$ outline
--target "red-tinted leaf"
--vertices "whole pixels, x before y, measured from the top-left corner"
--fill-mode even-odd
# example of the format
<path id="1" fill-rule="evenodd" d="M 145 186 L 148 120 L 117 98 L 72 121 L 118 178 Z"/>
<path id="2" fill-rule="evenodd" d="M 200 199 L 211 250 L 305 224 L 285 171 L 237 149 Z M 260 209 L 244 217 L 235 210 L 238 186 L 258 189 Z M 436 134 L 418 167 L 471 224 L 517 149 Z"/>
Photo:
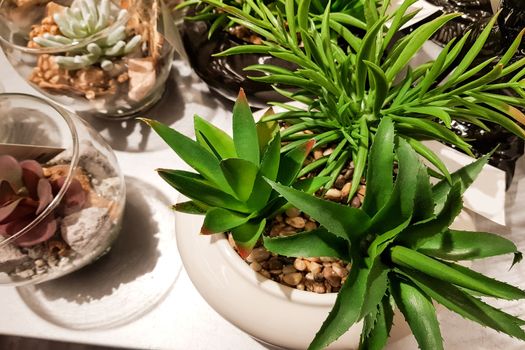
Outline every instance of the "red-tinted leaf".
<path id="1" fill-rule="evenodd" d="M 19 163 L 22 168 L 22 176 L 24 184 L 29 194 L 33 199 L 38 200 L 38 184 L 41 178 L 43 178 L 43 171 L 39 163 L 33 160 L 26 160 Z"/>
<path id="2" fill-rule="evenodd" d="M 52 189 L 51 185 L 47 179 L 40 179 L 38 183 L 37 190 L 38 195 L 39 203 L 38 207 L 36 211 L 36 215 L 40 214 L 49 204 L 53 200 L 53 196 Z"/>
<path id="3" fill-rule="evenodd" d="M 53 215 L 49 215 L 41 222 L 37 226 L 20 237 L 15 241 L 19 246 L 24 247 L 29 247 L 44 242 L 48 240 L 56 233 L 57 229 L 57 223 Z M 25 224 L 29 224 L 26 221 Z"/>
<path id="4" fill-rule="evenodd" d="M 22 169 L 18 162 L 14 157 L 7 155 L 0 155 L 0 180 L 4 180 L 10 183 L 14 189 L 16 191 L 22 187 L 23 187 L 22 178 Z"/>
<path id="5" fill-rule="evenodd" d="M 16 194 L 14 190 L 8 181 L 0 180 L 0 205 L 4 205 L 16 199 L 17 198 Z"/>
<path id="6" fill-rule="evenodd" d="M 79 181 L 73 178 L 64 196 L 60 205 L 60 212 L 64 215 L 69 215 L 82 209 L 87 201 L 87 195 Z M 66 179 L 62 177 L 58 179 L 54 182 L 53 187 L 61 189 Z"/>

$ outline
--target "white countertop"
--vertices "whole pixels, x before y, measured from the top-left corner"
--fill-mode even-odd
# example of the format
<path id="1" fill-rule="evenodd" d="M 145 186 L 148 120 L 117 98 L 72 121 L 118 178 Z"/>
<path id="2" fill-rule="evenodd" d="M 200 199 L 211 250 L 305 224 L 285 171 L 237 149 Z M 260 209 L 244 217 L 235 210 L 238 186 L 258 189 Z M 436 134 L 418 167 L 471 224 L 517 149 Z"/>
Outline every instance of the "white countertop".
<path id="1" fill-rule="evenodd" d="M 174 349 L 255 350 L 267 348 L 222 319 L 199 295 L 183 269 L 179 270 L 180 262 L 174 248 L 170 256 L 157 256 L 162 249 L 146 249 L 142 252 L 140 246 L 133 251 L 146 263 L 154 264 L 145 270 L 134 260 L 127 264 L 126 256 L 111 257 L 112 261 L 121 261 L 122 274 L 103 270 L 116 267 L 104 260 L 61 280 L 49 282 L 41 286 L 19 289 L 0 286 L 0 334 L 23 336 L 101 345 L 142 349 Z M 122 169 L 132 188 L 138 188 L 146 196 L 156 190 L 160 191 L 161 203 L 175 201 L 177 193 L 160 179 L 153 170 L 160 167 L 181 168 L 183 163 L 146 127 L 136 122 L 113 123 L 93 119 L 92 124 L 115 149 Z M 192 116 L 197 113 L 224 128 L 229 126 L 227 119 L 230 113 L 225 111 L 224 102 L 208 92 L 207 87 L 195 77 L 187 66 L 177 62 L 170 82 L 168 98 L 164 98 L 160 105 L 146 114 L 172 126 L 191 136 L 192 131 Z M 460 318 L 447 311 L 439 313 L 446 349 L 495 349 L 516 350 L 524 348 L 524 344 Z M 133 244 L 133 237 L 141 233 L 155 235 L 158 230 L 168 230 L 171 213 L 154 215 L 139 197 L 130 195 L 130 208 L 123 219 L 129 223 L 119 239 L 131 238 L 126 244 Z M 119 321 L 112 326 L 72 327 L 66 319 L 61 320 L 61 310 L 44 309 L 56 305 L 64 305 L 74 311 L 79 320 L 90 319 L 104 320 L 105 315 L 118 315 L 119 307 L 128 310 L 137 308 L 131 317 Z M 35 92 L 10 67 L 4 56 L 0 54 L 0 76 L 6 92 Z M 516 209 L 509 216 L 512 227 L 509 234 L 525 251 L 525 215 L 516 215 Z M 511 257 L 474 264 L 482 272 L 507 271 Z M 525 262 L 502 276 L 494 276 L 525 288 Z M 525 180 L 514 185 L 507 200 L 509 206 L 522 209 L 525 199 L 513 195 L 517 188 L 524 193 Z M 525 306 L 523 301 L 496 305 L 521 317 L 525 316 Z M 410 350 L 418 347 L 410 337 L 388 346 L 388 349 Z M 164 289 L 155 294 L 158 300 L 144 300 L 143 295 L 152 295 L 143 288 L 154 288 L 159 284 Z M 516 176 L 525 179 L 525 162 L 520 161 Z M 33 293 L 38 296 L 39 305 L 30 301 Z M 144 284 L 150 278 L 158 284 L 151 285 Z M 151 226 L 140 221 L 151 218 Z M 103 276 L 114 276 L 110 284 Z M 169 244 L 174 247 L 174 231 Z M 159 264 L 164 264 L 162 269 L 157 269 Z M 108 303 L 115 306 L 107 308 Z"/>

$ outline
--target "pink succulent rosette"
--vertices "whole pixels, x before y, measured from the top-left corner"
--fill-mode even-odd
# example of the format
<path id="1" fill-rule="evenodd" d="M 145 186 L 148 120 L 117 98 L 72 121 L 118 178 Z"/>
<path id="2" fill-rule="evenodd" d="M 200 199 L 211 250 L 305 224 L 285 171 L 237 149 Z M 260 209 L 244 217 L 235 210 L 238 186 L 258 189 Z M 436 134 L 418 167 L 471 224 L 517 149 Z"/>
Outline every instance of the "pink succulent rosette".
<path id="1" fill-rule="evenodd" d="M 17 161 L 14 157 L 7 155 L 0 155 L 0 235 L 6 237 L 12 236 L 30 224 L 48 207 L 65 183 L 64 177 L 51 181 L 45 177 L 42 166 L 34 160 Z M 86 202 L 87 196 L 80 183 L 77 179 L 73 179 L 65 194 L 60 205 L 35 226 L 13 242 L 20 247 L 30 247 L 46 241 L 55 235 L 58 227 L 57 217 L 68 215 L 83 208 Z"/>

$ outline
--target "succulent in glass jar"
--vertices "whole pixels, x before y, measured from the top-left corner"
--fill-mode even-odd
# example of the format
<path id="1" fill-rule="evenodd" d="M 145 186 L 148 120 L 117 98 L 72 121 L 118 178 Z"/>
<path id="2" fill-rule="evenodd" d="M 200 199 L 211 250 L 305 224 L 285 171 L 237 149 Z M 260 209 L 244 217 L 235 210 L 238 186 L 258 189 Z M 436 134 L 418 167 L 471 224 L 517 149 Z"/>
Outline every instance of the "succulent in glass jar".
<path id="1" fill-rule="evenodd" d="M 0 236 L 9 237 L 17 233 L 32 222 L 47 208 L 63 185 L 65 180 L 63 176 L 56 177 L 52 180 L 44 175 L 44 170 L 38 162 L 30 160 L 17 161 L 14 157 L 7 155 L 0 155 Z M 15 243 L 22 247 L 29 247 L 46 241 L 53 237 L 58 229 L 57 218 L 56 214 L 50 214 L 23 235 L 15 239 Z M 64 215 L 68 215 L 82 209 L 87 199 L 86 193 L 77 179 L 73 179 L 58 210 Z"/>
<path id="2" fill-rule="evenodd" d="M 49 47 L 53 48 L 76 44 L 81 40 L 106 31 L 101 38 L 85 46 L 77 49 L 74 56 L 55 56 L 55 60 L 59 67 L 69 70 L 81 69 L 99 62 L 101 68 L 109 72 L 113 67 L 112 59 L 127 55 L 133 52 L 141 42 L 142 38 L 140 34 L 128 35 L 126 28 L 126 21 L 129 15 L 126 9 L 118 9 L 111 6 L 110 0 L 74 0 L 69 8 L 60 8 L 53 16 L 53 20 L 57 25 L 59 34 L 46 33 L 33 37 L 32 41 L 41 47 Z"/>

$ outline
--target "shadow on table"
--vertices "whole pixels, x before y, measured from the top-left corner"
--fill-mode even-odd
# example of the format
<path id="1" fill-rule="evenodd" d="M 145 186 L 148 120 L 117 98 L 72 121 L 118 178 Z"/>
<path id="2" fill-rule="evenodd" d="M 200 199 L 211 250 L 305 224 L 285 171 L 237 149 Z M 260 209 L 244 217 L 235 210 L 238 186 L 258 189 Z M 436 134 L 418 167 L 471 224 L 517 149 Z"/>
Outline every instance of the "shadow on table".
<path id="1" fill-rule="evenodd" d="M 196 86 L 204 83 L 192 72 L 185 72 L 181 74 L 180 70 L 190 70 L 183 61 L 177 61 L 173 66 L 166 84 L 166 89 L 160 101 L 147 111 L 142 112 L 140 116 L 156 120 L 173 127 L 185 117 L 193 117 L 193 111 L 187 111 L 187 104 L 197 101 L 201 105 L 213 110 L 225 102 L 214 93 L 196 88 Z M 113 149 L 121 151 L 133 152 L 154 151 L 166 146 L 159 140 L 151 138 L 152 132 L 151 128 L 144 123 L 134 119 L 122 121 L 116 121 L 106 120 L 95 117 L 84 118 L 103 136 Z"/>
<path id="2" fill-rule="evenodd" d="M 82 310 L 88 310 L 98 311 L 97 315 L 87 313 L 78 317 L 85 317 L 88 324 L 91 316 L 98 319 L 104 311 L 99 309 L 101 305 L 107 305 L 107 300 L 114 298 L 116 307 L 121 307 L 123 312 L 113 312 L 120 320 L 106 320 L 112 323 L 119 324 L 126 323 L 144 314 L 161 301 L 169 290 L 170 286 L 165 290 L 158 292 L 159 300 L 141 300 L 143 289 L 156 287 L 148 285 L 149 280 L 141 280 L 136 286 L 128 287 L 124 293 L 119 291 L 123 287 L 132 283 L 139 278 L 153 271 L 161 254 L 158 237 L 160 222 L 155 221 L 154 210 L 148 203 L 147 197 L 158 199 L 165 208 L 169 208 L 169 203 L 166 197 L 155 188 L 135 178 L 126 177 L 127 197 L 122 230 L 109 253 L 90 265 L 85 267 L 80 270 L 56 280 L 33 286 L 18 288 L 18 292 L 26 304 L 37 314 L 48 321 L 62 325 L 69 326 L 65 320 L 60 320 L 59 312 L 54 313 L 51 307 L 55 303 L 76 305 L 93 304 Z"/>

